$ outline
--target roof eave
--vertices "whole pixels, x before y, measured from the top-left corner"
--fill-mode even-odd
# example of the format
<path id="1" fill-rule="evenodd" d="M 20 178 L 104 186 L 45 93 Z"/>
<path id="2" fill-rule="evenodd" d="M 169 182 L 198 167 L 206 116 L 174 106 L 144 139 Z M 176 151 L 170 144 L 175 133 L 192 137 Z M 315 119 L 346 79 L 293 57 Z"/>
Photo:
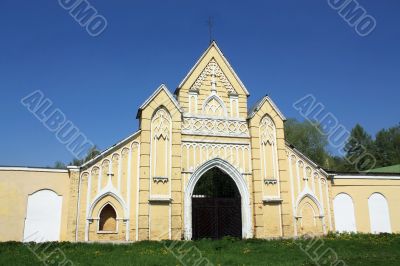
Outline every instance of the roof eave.
<path id="1" fill-rule="evenodd" d="M 252 119 L 255 115 L 258 112 L 265 102 L 267 100 L 274 109 L 282 120 L 284 121 L 288 120 L 286 118 L 274 102 L 268 95 L 267 95 L 262 98 L 262 99 L 257 105 L 252 112 L 248 115 L 247 119 Z"/>
<path id="2" fill-rule="evenodd" d="M 159 94 L 162 90 L 164 90 L 176 107 L 182 114 L 183 112 L 183 111 L 178 102 L 173 95 L 168 89 L 165 84 L 161 84 L 150 96 L 151 97 L 147 98 L 139 108 L 137 113 L 136 118 L 139 119 L 141 115 L 142 110 Z"/>

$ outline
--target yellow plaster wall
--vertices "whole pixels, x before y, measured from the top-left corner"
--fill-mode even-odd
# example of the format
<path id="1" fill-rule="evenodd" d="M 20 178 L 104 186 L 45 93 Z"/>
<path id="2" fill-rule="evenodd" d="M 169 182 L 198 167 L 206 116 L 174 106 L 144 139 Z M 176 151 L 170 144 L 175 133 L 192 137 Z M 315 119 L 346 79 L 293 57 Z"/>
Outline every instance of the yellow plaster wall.
<path id="1" fill-rule="evenodd" d="M 141 112 L 141 161 L 140 165 L 139 228 L 139 240 L 157 240 L 164 231 L 170 231 L 172 238 L 181 238 L 182 222 L 182 211 L 183 199 L 180 194 L 182 193 L 181 176 L 181 153 L 173 151 L 180 151 L 181 143 L 181 126 L 182 116 L 165 90 L 161 90 Z M 160 107 L 165 108 L 168 112 L 171 119 L 171 128 L 170 145 L 165 149 L 171 149 L 166 153 L 172 158 L 167 158 L 170 162 L 170 175 L 168 175 L 168 181 L 166 185 L 159 183 L 155 184 L 150 175 L 151 159 L 154 154 L 151 153 L 152 141 L 152 119 L 154 114 Z M 163 220 L 164 225 L 163 230 L 157 225 L 154 224 L 153 217 L 157 220 Z M 157 200 L 153 201 L 148 200 L 161 195 L 156 193 L 162 193 L 163 198 L 162 201 Z M 165 202 L 166 196 L 170 197 L 170 202 Z M 164 219 L 167 212 L 167 219 Z M 160 163 L 163 166 L 165 162 Z"/>
<path id="2" fill-rule="evenodd" d="M 140 146 L 138 140 L 141 134 L 136 134 L 123 143 L 117 148 L 103 155 L 91 162 L 80 171 L 75 178 L 79 190 L 75 194 L 78 208 L 75 207 L 77 214 L 71 214 L 78 221 L 77 234 L 75 223 L 72 219 L 71 230 L 71 240 L 84 241 L 108 241 L 117 240 L 122 241 L 127 240 L 132 241 L 136 240 L 137 209 L 138 181 L 140 155 L 139 152 Z M 108 233 L 101 233 L 97 232 L 98 224 L 98 215 L 97 211 L 109 201 L 114 206 L 118 215 L 117 220 L 118 228 L 118 232 Z M 118 199 L 119 197 L 123 202 L 123 206 Z"/>
<path id="3" fill-rule="evenodd" d="M 288 193 L 289 189 L 288 184 L 286 146 L 285 148 L 283 121 L 279 116 L 277 112 L 269 102 L 267 100 L 249 121 L 249 128 L 251 137 L 253 186 L 253 200 L 255 236 L 260 238 L 264 238 L 274 236 L 284 236 L 293 235 L 293 224 L 292 215 L 291 200 Z M 260 122 L 266 115 L 270 117 L 275 125 L 276 133 L 276 162 L 279 170 L 275 178 L 277 182 L 273 184 L 265 184 L 264 179 L 269 178 L 264 173 L 262 163 L 264 156 L 266 156 L 266 161 L 270 161 L 272 157 L 272 148 L 265 151 L 261 151 L 260 126 Z M 275 198 L 283 202 L 266 202 L 262 200 L 266 198 Z M 270 219 L 271 216 L 277 219 Z"/>
<path id="4" fill-rule="evenodd" d="M 388 204 L 391 227 L 392 227 L 392 232 L 396 233 L 400 232 L 400 209 L 399 205 L 400 199 L 400 180 L 378 179 L 334 179 L 334 182 L 332 186 L 332 201 L 339 193 L 346 193 L 352 198 L 354 206 L 356 225 L 357 231 L 366 233 L 370 233 L 370 222 L 368 204 L 368 199 L 374 192 L 381 193 L 386 199 Z"/>
<path id="5" fill-rule="evenodd" d="M 62 197 L 62 204 L 61 231 L 60 240 L 67 240 L 67 223 L 69 200 L 69 176 L 68 172 L 63 173 L 43 171 L 38 170 L 34 171 L 26 171 L 4 170 L 0 170 L 0 241 L 22 241 L 24 234 L 24 225 L 26 216 L 28 196 L 40 190 L 47 189 L 52 190 Z"/>
<path id="6" fill-rule="evenodd" d="M 333 213 L 332 204 L 332 200 L 330 194 L 330 183 L 327 174 L 312 163 L 297 151 L 287 146 L 288 169 L 289 183 L 289 193 L 293 203 L 291 207 L 293 209 L 294 217 L 294 223 L 296 227 L 293 232 L 295 236 L 307 233 L 304 228 L 310 229 L 310 225 L 304 225 L 304 218 L 302 222 L 300 210 L 304 199 L 309 201 L 312 196 L 319 202 L 320 208 L 315 204 L 311 204 L 316 212 L 318 213 L 322 211 L 324 215 L 318 221 L 322 225 L 315 228 L 321 229 L 324 234 L 333 229 L 333 221 L 332 217 Z M 305 223 L 309 223 L 309 218 Z"/>

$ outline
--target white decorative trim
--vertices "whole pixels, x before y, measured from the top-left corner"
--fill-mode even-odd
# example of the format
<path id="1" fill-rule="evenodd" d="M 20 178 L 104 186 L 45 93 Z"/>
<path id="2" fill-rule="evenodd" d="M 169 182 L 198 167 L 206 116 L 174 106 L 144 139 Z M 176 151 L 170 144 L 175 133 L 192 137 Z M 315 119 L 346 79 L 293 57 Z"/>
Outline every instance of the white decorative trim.
<path id="1" fill-rule="evenodd" d="M 219 117 L 212 117 L 207 115 L 201 114 L 196 114 L 184 113 L 183 116 L 185 118 L 192 118 L 203 119 L 218 120 L 222 119 L 231 121 L 246 122 L 247 122 L 247 120 L 239 117 L 231 117 L 227 116 Z"/>
<path id="2" fill-rule="evenodd" d="M 328 209 L 328 214 L 330 229 L 331 231 L 333 228 L 332 224 L 331 209 L 330 203 L 331 199 L 329 193 L 328 184 L 327 180 L 325 178 L 325 182 L 326 194 Z"/>
<path id="3" fill-rule="evenodd" d="M 300 202 L 305 198 L 307 197 L 311 199 L 317 206 L 319 210 L 320 216 L 324 216 L 324 210 L 322 206 L 317 198 L 313 193 L 307 186 L 297 198 L 296 205 L 296 211 L 295 215 L 297 215 Z"/>
<path id="4" fill-rule="evenodd" d="M 87 189 L 86 208 L 85 214 L 87 218 L 89 216 L 88 214 L 90 206 L 90 200 L 92 189 L 92 174 L 97 168 L 98 175 L 99 173 L 99 167 L 97 166 L 95 166 L 91 168 L 89 172 L 89 176 Z M 89 229 L 88 231 L 89 224 L 89 220 L 86 219 L 85 226 L 85 241 L 88 241 L 89 239 Z"/>
<path id="5" fill-rule="evenodd" d="M 322 208 L 325 208 L 324 203 L 323 193 L 321 183 L 321 179 L 323 179 L 318 176 L 317 178 L 318 178 L 319 193 L 320 201 L 321 199 L 321 204 Z M 325 216 L 323 219 L 323 224 L 324 234 L 326 234 L 326 225 Z M 315 194 L 315 189 L 314 192 Z M 328 200 L 329 202 L 329 197 Z"/>
<path id="6" fill-rule="evenodd" d="M 113 154 L 111 158 L 114 157 L 115 154 L 119 155 L 118 156 L 117 159 L 118 157 L 118 165 L 117 172 L 118 170 L 117 177 L 117 190 L 120 191 L 121 191 L 122 174 L 122 154 L 118 153 L 116 153 L 114 154 Z M 121 151 L 122 153 L 122 150 Z"/>
<path id="7" fill-rule="evenodd" d="M 115 190 L 115 188 L 111 187 L 108 185 L 99 193 L 97 195 L 92 202 L 92 203 L 89 209 L 89 217 L 86 218 L 89 219 L 93 219 L 91 218 L 93 215 L 93 211 L 98 202 L 102 199 L 107 196 L 110 196 L 117 200 L 120 204 L 124 212 L 123 216 L 125 220 L 126 219 L 129 220 L 129 217 L 127 216 L 128 212 L 127 210 L 127 206 L 125 202 L 121 196 L 118 191 Z"/>
<path id="8" fill-rule="evenodd" d="M 64 173 L 68 173 L 69 171 L 69 169 L 57 169 L 41 168 L 37 167 L 33 168 L 25 167 L 4 167 L 0 166 L 0 171 L 21 171 L 40 172 L 47 172 Z M 77 171 L 79 171 L 79 168 L 77 168 Z M 73 169 L 75 169 L 74 167 Z"/>
<path id="9" fill-rule="evenodd" d="M 138 148 L 137 146 L 138 151 L 137 166 L 137 179 L 136 188 L 137 186 L 136 195 L 136 219 L 135 223 L 136 227 L 136 235 L 135 237 L 137 242 L 139 239 L 139 209 L 140 205 L 139 201 L 140 197 L 139 198 L 140 186 L 140 168 L 141 158 L 140 143 L 138 143 Z"/>
<path id="10" fill-rule="evenodd" d="M 296 215 L 295 198 L 294 193 L 295 189 L 294 188 L 294 184 L 293 171 L 292 158 L 294 157 L 295 161 L 296 159 L 296 158 L 292 153 L 288 152 L 289 173 L 290 178 L 291 196 L 292 204 L 292 208 L 293 216 L 297 216 Z M 296 218 L 294 217 L 293 220 L 294 236 L 297 236 L 297 229 L 296 222 Z M 296 165 L 297 167 L 297 164 Z"/>
<path id="11" fill-rule="evenodd" d="M 78 232 L 79 226 L 80 212 L 80 208 L 81 190 L 82 178 L 83 172 L 80 176 L 79 174 L 78 192 L 77 207 L 77 208 L 76 226 L 75 227 L 75 241 L 78 241 Z"/>
<path id="12" fill-rule="evenodd" d="M 127 210 L 129 219 L 130 219 L 130 208 L 131 196 L 130 198 L 131 190 L 131 161 L 132 145 L 136 142 L 132 142 L 129 148 L 127 148 L 125 149 L 128 149 L 128 158 L 127 168 L 128 166 L 127 173 L 127 197 L 126 201 L 127 203 Z M 128 221 L 126 224 L 126 236 L 125 234 L 126 241 L 129 241 L 130 235 L 129 237 L 130 221 Z M 125 148 L 124 149 L 121 150 L 121 164 L 124 157 L 123 152 Z"/>
<path id="13" fill-rule="evenodd" d="M 250 143 L 225 144 L 227 143 L 201 142 L 190 142 L 182 141 L 182 147 L 186 147 L 186 158 L 190 158 L 193 153 L 193 164 L 191 164 L 191 160 L 187 159 L 186 161 L 186 165 L 182 165 L 182 172 L 188 173 L 192 173 L 194 169 L 198 166 L 211 159 L 215 158 L 219 158 L 224 160 L 235 166 L 242 174 L 246 174 L 251 172 L 251 163 L 247 162 L 243 159 L 245 152 L 250 159 L 251 155 Z M 196 149 L 200 149 L 200 158 L 195 158 L 196 154 Z M 239 155 L 242 152 L 243 165 L 240 164 Z M 190 151 L 192 147 L 194 150 Z"/>
<path id="14" fill-rule="evenodd" d="M 141 110 L 145 108 L 162 90 L 166 92 L 166 93 L 169 97 L 177 109 L 182 113 L 183 111 L 178 102 L 168 89 L 165 84 L 161 84 L 152 94 L 139 108 L 139 110 Z M 138 113 L 139 115 L 139 112 Z"/>
<path id="15" fill-rule="evenodd" d="M 260 102 L 253 108 L 252 112 L 248 115 L 248 119 L 250 119 L 254 117 L 254 116 L 260 109 L 266 101 L 270 104 L 277 113 L 280 118 L 284 121 L 286 120 L 286 118 L 276 105 L 269 96 L 264 96 Z"/>
<path id="16" fill-rule="evenodd" d="M 210 96 L 209 96 L 203 101 L 202 110 L 203 115 L 209 115 L 206 109 L 211 100 L 213 100 L 217 101 L 222 109 L 223 116 L 222 117 L 227 117 L 227 110 L 225 104 L 221 98 L 215 93 L 217 92 L 212 92 Z M 213 110 L 214 115 L 210 115 L 210 116 L 215 117 L 220 117 L 216 112 L 216 110 Z"/>
<path id="17" fill-rule="evenodd" d="M 230 102 L 230 116 L 232 117 L 237 117 L 235 118 L 239 117 L 239 107 L 238 96 L 236 95 L 231 95 L 229 96 Z M 235 110 L 235 116 L 233 114 L 233 105 L 234 101 L 236 105 L 234 106 L 236 107 Z"/>
<path id="18" fill-rule="evenodd" d="M 267 174 L 268 165 L 267 160 L 272 160 L 272 178 L 277 180 L 277 190 L 278 198 L 281 197 L 279 168 L 278 159 L 277 146 L 276 127 L 274 122 L 272 118 L 266 113 L 261 119 L 259 127 L 260 150 L 261 170 L 263 177 L 266 178 Z M 280 231 L 282 237 L 283 235 L 283 230 L 282 211 L 282 207 L 280 204 L 279 209 L 279 213 Z M 267 151 L 270 146 L 272 155 L 271 157 L 267 157 Z M 262 192 L 264 196 L 264 186 L 262 186 Z"/>
<path id="19" fill-rule="evenodd" d="M 210 140 L 202 139 L 184 139 L 183 138 L 182 143 L 200 143 L 215 144 L 232 145 L 250 145 L 250 142 L 245 142 L 227 141 Z"/>
<path id="20" fill-rule="evenodd" d="M 242 238 L 250 238 L 253 236 L 252 227 L 252 218 L 251 211 L 250 196 L 246 182 L 243 177 L 236 168 L 226 161 L 219 158 L 215 158 L 208 161 L 196 169 L 194 173 L 191 175 L 187 185 L 186 185 L 184 197 L 184 222 L 185 228 L 184 235 L 186 240 L 192 239 L 192 197 L 195 186 L 204 173 L 213 168 L 217 167 L 230 176 L 234 181 L 241 195 L 242 228 Z"/>
<path id="21" fill-rule="evenodd" d="M 157 146 L 153 144 L 160 138 L 163 138 L 165 141 L 165 174 L 167 178 L 171 178 L 172 176 L 172 118 L 170 114 L 166 108 L 160 108 L 154 112 L 151 122 L 150 141 L 150 165 L 149 192 L 149 202 L 167 201 L 164 196 L 158 197 L 160 195 L 152 195 L 152 181 L 157 168 Z M 168 220 L 169 234 L 169 239 L 171 239 L 171 223 L 172 217 L 171 204 L 169 204 L 169 216 Z M 149 205 L 148 239 L 151 239 L 151 209 Z M 171 182 L 169 182 L 168 194 L 168 198 L 171 199 Z M 159 124 L 155 126 L 154 119 L 159 119 Z M 158 176 L 155 176 L 157 180 Z"/>
<path id="22" fill-rule="evenodd" d="M 316 171 L 322 175 L 326 177 L 328 177 L 328 173 L 321 168 L 321 167 L 311 160 L 306 156 L 294 147 L 292 146 L 287 142 L 285 142 L 286 146 L 287 149 L 292 152 L 299 157 L 300 157 L 314 168 L 315 168 L 315 172 Z"/>
<path id="23" fill-rule="evenodd" d="M 400 173 L 399 176 L 392 176 L 374 175 L 353 175 L 349 174 L 347 175 L 334 175 L 334 179 L 364 179 L 387 180 L 400 180 Z"/>
<path id="24" fill-rule="evenodd" d="M 189 105 L 188 112 L 192 114 L 197 114 L 198 112 L 198 92 L 196 91 L 189 91 L 188 96 L 189 94 Z M 194 112 L 192 112 L 192 105 L 193 103 L 194 107 Z M 192 103 L 192 99 L 194 102 Z"/>
<path id="25" fill-rule="evenodd" d="M 170 203 L 172 200 L 172 198 L 168 195 L 151 195 L 149 199 L 150 204 L 152 202 L 166 202 Z"/>
<path id="26" fill-rule="evenodd" d="M 217 136 L 240 137 L 249 137 L 249 133 L 248 126 L 246 121 L 242 121 L 223 118 L 214 118 L 206 117 L 208 118 L 190 117 L 184 117 L 182 125 L 182 134 L 195 135 Z"/>
<path id="27" fill-rule="evenodd" d="M 104 158 L 106 153 L 107 153 L 115 149 L 121 148 L 120 147 L 121 145 L 138 135 L 141 131 L 142 130 L 139 130 L 137 131 L 126 138 L 122 140 L 116 144 L 110 147 L 103 151 L 98 155 L 92 159 L 80 166 L 80 168 L 84 168 L 89 165 L 91 164 L 100 158 Z"/>

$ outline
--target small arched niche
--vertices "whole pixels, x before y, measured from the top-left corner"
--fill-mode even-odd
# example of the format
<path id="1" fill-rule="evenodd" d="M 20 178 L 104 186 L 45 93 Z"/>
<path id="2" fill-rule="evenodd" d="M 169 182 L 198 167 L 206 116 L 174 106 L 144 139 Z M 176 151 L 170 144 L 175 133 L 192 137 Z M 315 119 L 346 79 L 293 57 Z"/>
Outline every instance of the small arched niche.
<path id="1" fill-rule="evenodd" d="M 107 203 L 101 210 L 99 216 L 99 226 L 98 231 L 101 232 L 116 232 L 117 230 L 117 214 L 113 206 L 109 203 Z"/>

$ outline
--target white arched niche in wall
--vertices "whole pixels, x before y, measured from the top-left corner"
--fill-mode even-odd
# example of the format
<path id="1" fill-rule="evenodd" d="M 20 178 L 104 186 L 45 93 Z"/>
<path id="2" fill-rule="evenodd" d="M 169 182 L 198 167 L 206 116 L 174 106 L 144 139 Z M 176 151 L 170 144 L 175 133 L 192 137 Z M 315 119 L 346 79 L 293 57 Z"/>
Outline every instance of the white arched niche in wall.
<path id="1" fill-rule="evenodd" d="M 369 213 L 370 219 L 371 233 L 391 233 L 391 228 L 389 210 L 388 205 L 386 199 L 382 194 L 378 193 L 374 193 L 368 198 Z"/>
<path id="2" fill-rule="evenodd" d="M 27 212 L 25 222 L 23 242 L 31 242 L 60 241 L 61 212 L 62 210 L 62 196 L 57 195 L 54 191 L 46 189 L 35 192 L 28 196 L 27 205 Z"/>
<path id="3" fill-rule="evenodd" d="M 334 214 L 336 231 L 341 232 L 357 232 L 356 226 L 354 208 L 353 200 L 348 194 L 344 193 L 340 193 L 335 197 L 333 201 L 334 209 Z"/>

